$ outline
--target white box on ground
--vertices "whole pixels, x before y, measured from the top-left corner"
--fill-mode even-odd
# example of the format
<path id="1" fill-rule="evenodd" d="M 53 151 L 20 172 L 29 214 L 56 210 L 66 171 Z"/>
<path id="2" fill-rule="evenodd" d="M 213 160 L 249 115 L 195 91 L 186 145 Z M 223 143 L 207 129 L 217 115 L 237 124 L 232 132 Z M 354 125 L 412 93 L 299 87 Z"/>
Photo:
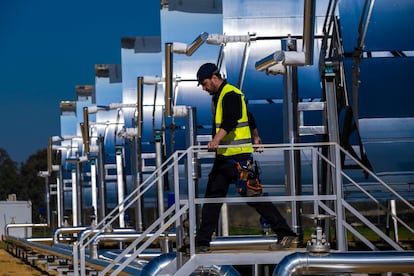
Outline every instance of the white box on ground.
<path id="1" fill-rule="evenodd" d="M 0 233 L 3 238 L 5 232 L 5 228 L 7 224 L 16 223 L 16 224 L 27 223 L 32 223 L 32 205 L 31 201 L 18 201 L 14 198 L 9 196 L 9 200 L 5 201 L 0 201 Z M 16 237 L 24 238 L 31 237 L 32 233 L 32 228 L 9 228 L 9 235 Z"/>

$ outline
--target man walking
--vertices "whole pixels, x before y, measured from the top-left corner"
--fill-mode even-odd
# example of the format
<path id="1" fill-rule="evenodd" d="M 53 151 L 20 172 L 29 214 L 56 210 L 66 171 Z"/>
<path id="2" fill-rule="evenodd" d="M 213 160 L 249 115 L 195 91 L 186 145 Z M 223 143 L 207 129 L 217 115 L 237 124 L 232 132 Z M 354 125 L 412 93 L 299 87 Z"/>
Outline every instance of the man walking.
<path id="1" fill-rule="evenodd" d="M 243 92 L 234 86 L 229 84 L 222 78 L 216 65 L 212 63 L 205 63 L 199 69 L 197 73 L 198 84 L 212 96 L 213 110 L 213 118 L 212 139 L 208 144 L 208 150 L 217 152 L 212 169 L 209 175 L 205 196 L 207 198 L 225 197 L 228 193 L 229 185 L 236 182 L 238 175 L 237 162 L 245 162 L 251 158 L 253 151 L 252 140 L 256 143 L 262 143 L 255 126 L 251 125 Z M 271 202 L 248 202 L 247 204 L 255 209 L 265 219 L 277 236 L 280 244 L 285 247 L 289 246 L 296 236 L 277 209 Z M 196 245 L 197 251 L 208 251 L 212 235 L 216 231 L 222 203 L 211 203 L 209 204 L 204 204 L 202 210 L 201 224 L 196 235 Z M 219 146 L 231 145 L 233 147 L 219 147 Z"/>

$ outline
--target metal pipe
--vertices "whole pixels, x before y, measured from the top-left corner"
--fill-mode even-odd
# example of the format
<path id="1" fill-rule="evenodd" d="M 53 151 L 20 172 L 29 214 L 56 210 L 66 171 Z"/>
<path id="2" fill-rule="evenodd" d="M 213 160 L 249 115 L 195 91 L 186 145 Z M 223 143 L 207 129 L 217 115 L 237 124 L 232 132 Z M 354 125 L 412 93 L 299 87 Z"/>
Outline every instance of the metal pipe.
<path id="1" fill-rule="evenodd" d="M 162 176 L 162 172 L 161 167 L 163 162 L 162 157 L 163 157 L 162 148 L 162 143 L 161 134 L 158 130 L 155 134 L 155 139 L 156 161 L 156 166 L 158 170 L 158 175 L 159 175 L 157 183 L 157 196 L 158 216 L 160 217 L 163 215 L 164 211 L 164 180 Z M 161 226 L 165 223 L 161 222 L 160 226 Z"/>
<path id="2" fill-rule="evenodd" d="M 39 171 L 37 175 L 40 177 L 43 177 L 45 180 L 45 193 L 46 211 L 46 215 L 47 219 L 46 221 L 49 226 L 50 224 L 50 197 L 49 180 L 49 176 L 51 176 L 51 172 L 49 171 Z"/>
<path id="3" fill-rule="evenodd" d="M 34 252 L 40 252 L 45 255 L 50 255 L 59 257 L 65 259 L 71 259 L 71 257 L 72 253 L 70 251 L 70 253 L 65 250 L 51 246 L 47 246 L 38 242 L 20 238 L 12 237 L 7 237 L 7 241 L 15 246 L 24 247 L 22 248 L 28 249 Z"/>
<path id="4" fill-rule="evenodd" d="M 50 225 L 43 223 L 39 224 L 25 223 L 13 223 L 11 224 L 7 224 L 5 227 L 5 229 L 4 233 L 6 237 L 9 236 L 9 229 L 12 228 L 28 228 L 43 227 L 47 227 Z"/>
<path id="5" fill-rule="evenodd" d="M 123 171 L 122 152 L 122 148 L 118 148 L 117 150 L 116 148 L 116 159 L 117 179 L 117 191 L 119 211 L 119 227 L 123 228 L 124 226 L 125 228 L 125 220 L 124 205 L 123 200 L 124 202 L 124 190 Z"/>
<path id="6" fill-rule="evenodd" d="M 375 0 L 370 0 L 368 1 L 366 0 L 364 6 L 364 11 L 362 15 L 361 14 L 361 19 L 360 24 L 358 30 L 359 31 L 358 46 L 361 50 L 362 49 L 364 48 L 365 40 L 366 35 L 373 10 L 375 2 Z M 369 9 L 366 18 L 364 18 L 367 3 L 370 2 L 369 5 Z M 362 25 L 364 25 L 364 28 L 362 32 L 361 31 Z M 365 19 L 365 22 L 363 22 L 363 19 Z"/>
<path id="7" fill-rule="evenodd" d="M 58 219 L 57 227 L 61 227 L 63 225 L 64 209 L 64 195 L 63 176 L 62 167 L 63 166 L 59 165 L 58 175 L 57 182 L 57 221 Z"/>
<path id="8" fill-rule="evenodd" d="M 196 107 L 186 106 L 186 114 L 187 118 L 186 123 L 186 137 L 187 147 L 197 146 L 197 112 Z M 195 194 L 198 195 L 199 191 L 199 185 L 198 180 L 201 176 L 201 165 L 199 159 L 194 153 L 191 157 L 192 161 L 192 177 L 194 185 Z M 199 219 L 197 219 L 201 217 L 201 205 L 196 205 L 196 224 L 197 230 L 199 225 Z"/>
<path id="9" fill-rule="evenodd" d="M 305 54 L 305 65 L 313 65 L 314 40 L 315 18 L 315 13 L 316 1 L 314 0 L 305 0 L 304 3 L 304 10 L 303 33 L 303 51 Z"/>
<path id="10" fill-rule="evenodd" d="M 275 55 L 277 54 L 273 53 L 272 54 L 265 57 L 255 63 L 255 68 L 257 71 L 261 71 L 265 70 L 270 67 L 278 63 L 275 57 Z"/>
<path id="11" fill-rule="evenodd" d="M 105 218 L 106 214 L 106 176 L 104 159 L 105 155 L 104 144 L 104 137 L 100 136 L 99 136 L 97 140 L 98 144 L 98 161 L 97 159 L 98 165 L 98 170 L 97 174 L 98 180 L 98 186 L 99 210 L 99 217 L 97 221 L 100 221 Z"/>
<path id="12" fill-rule="evenodd" d="M 90 247 L 90 256 L 95 259 L 98 259 L 98 245 L 103 241 L 107 241 L 130 242 L 138 238 L 143 234 L 141 233 L 126 233 L 122 234 L 118 233 L 99 233 L 93 240 Z"/>
<path id="13" fill-rule="evenodd" d="M 217 234 L 224 236 L 229 236 L 229 220 L 228 207 L 227 203 L 223 203 L 222 206 L 220 214 L 220 224 L 219 231 Z M 221 229 L 221 233 L 220 231 Z"/>
<path id="14" fill-rule="evenodd" d="M 114 242 L 112 241 L 123 242 L 131 242 L 141 237 L 142 236 L 142 232 L 138 232 L 132 231 L 134 232 L 127 232 L 109 233 L 105 233 L 105 232 L 97 234 L 95 238 L 93 240 L 90 249 L 90 253 L 91 257 L 97 259 L 98 257 L 98 252 L 99 244 L 102 242 L 109 241 Z M 159 236 L 159 239 L 163 239 L 167 238 L 171 240 L 171 241 L 176 240 L 176 235 L 174 234 L 163 234 Z M 145 238 L 149 238 L 153 236 L 153 234 L 147 234 Z"/>
<path id="15" fill-rule="evenodd" d="M 80 236 L 79 240 L 82 240 L 84 235 L 85 236 L 99 232 L 99 230 L 88 227 L 80 226 L 82 227 L 68 227 L 60 228 L 56 229 L 53 235 L 53 243 L 56 244 L 60 242 L 59 236 L 63 234 L 78 233 L 82 232 L 81 236 Z M 111 233 L 123 234 L 134 233 L 136 232 L 135 229 L 129 228 L 114 228 Z"/>
<path id="16" fill-rule="evenodd" d="M 382 273 L 386 272 L 409 273 L 414 271 L 414 251 L 370 251 L 366 252 L 346 252 L 332 253 L 325 255 L 319 255 L 308 253 L 297 252 L 287 256 L 277 265 L 272 275 L 276 276 L 299 275 L 305 274 L 308 275 L 320 275 L 323 273 L 329 273 L 330 276 L 334 273 Z"/>
<path id="17" fill-rule="evenodd" d="M 250 51 L 250 43 L 246 43 L 244 49 L 242 60 L 241 67 L 239 75 L 238 84 L 239 89 L 242 90 L 243 88 L 244 80 L 246 72 L 247 64 Z"/>
<path id="18" fill-rule="evenodd" d="M 85 154 L 88 156 L 90 152 L 89 135 L 89 122 L 88 107 L 84 107 L 83 110 L 83 120 L 84 118 L 82 133 Z"/>
<path id="19" fill-rule="evenodd" d="M 65 227 L 63 228 L 59 228 L 54 231 L 53 238 L 53 243 L 58 243 L 59 241 L 59 237 L 61 234 L 68 233 L 79 233 L 88 229 L 90 228 L 88 227 Z"/>
<path id="20" fill-rule="evenodd" d="M 49 180 L 49 176 L 46 176 L 45 179 L 45 192 L 46 210 L 46 216 L 47 220 L 46 220 L 48 225 L 51 225 L 50 212 L 50 195 Z"/>
<path id="21" fill-rule="evenodd" d="M 159 275 L 162 270 L 167 266 L 176 258 L 176 254 L 174 253 L 166 253 L 168 254 L 163 254 L 155 258 L 145 265 L 142 271 L 142 275 L 149 275 L 147 276 L 154 275 Z"/>
<path id="22" fill-rule="evenodd" d="M 49 237 L 38 237 L 36 238 L 29 238 L 25 239 L 29 242 L 32 242 L 46 244 L 44 243 L 51 244 L 53 242 L 53 238 Z"/>
<path id="23" fill-rule="evenodd" d="M 142 233 L 101 233 L 96 236 L 93 241 L 93 244 L 98 244 L 102 241 L 132 241 L 142 236 Z"/>
<path id="24" fill-rule="evenodd" d="M 143 114 L 143 91 L 144 77 L 141 76 L 137 78 L 137 114 L 136 123 L 137 133 L 137 137 L 142 137 Z"/>
<path id="25" fill-rule="evenodd" d="M 52 137 L 49 137 L 48 141 L 47 154 L 47 170 L 49 173 L 50 175 L 52 172 L 52 145 L 53 141 Z"/>
<path id="26" fill-rule="evenodd" d="M 298 103 L 299 99 L 298 78 L 298 71 L 297 66 L 286 66 L 286 73 L 283 77 L 284 89 L 284 99 L 283 114 L 286 119 L 283 126 L 284 132 L 284 143 L 292 145 L 299 142 L 298 121 Z M 285 157 L 286 179 L 286 190 L 290 196 L 301 195 L 301 160 L 300 151 L 292 149 L 284 152 Z M 291 210 L 290 222 L 294 232 L 301 236 L 302 233 L 302 225 L 300 213 L 301 207 L 301 202 L 292 201 L 290 210 Z M 297 48 L 297 41 L 294 39 L 282 40 L 282 50 L 295 52 Z"/>
<path id="27" fill-rule="evenodd" d="M 204 32 L 203 32 L 188 46 L 186 50 L 186 54 L 187 56 L 191 56 L 207 39 L 208 37 L 208 33 Z"/>
<path id="28" fill-rule="evenodd" d="M 134 174 L 135 188 L 138 190 L 143 180 L 143 175 L 142 168 L 143 164 L 142 155 L 142 137 L 143 115 L 143 99 L 144 77 L 141 76 L 137 78 L 137 117 L 136 122 L 137 136 L 135 140 L 136 145 L 134 154 L 136 162 L 136 168 L 133 169 L 138 173 Z M 143 230 L 143 196 L 137 198 L 135 205 L 136 211 L 135 210 L 136 224 L 136 230 L 141 231 Z"/>
<path id="29" fill-rule="evenodd" d="M 109 233 L 104 232 L 97 234 L 93 241 L 94 244 L 98 244 L 102 241 L 133 241 L 138 238 L 142 237 L 142 232 L 136 232 L 135 230 L 131 229 L 130 230 L 132 231 L 128 231 L 128 229 L 119 229 L 118 231 Z M 172 238 L 172 240 L 175 240 L 176 234 L 172 233 L 167 233 L 169 234 L 163 234 L 159 235 L 159 238 L 166 238 L 164 237 Z M 154 237 L 154 233 L 149 233 L 151 234 L 146 234 L 146 238 Z"/>
<path id="30" fill-rule="evenodd" d="M 78 226 L 78 211 L 77 192 L 77 173 L 78 163 L 76 163 L 76 168 L 72 168 L 71 178 L 72 182 L 72 222 L 73 226 Z"/>
<path id="31" fill-rule="evenodd" d="M 176 253 L 169 253 L 167 254 L 163 254 L 159 256 L 152 259 L 149 263 L 144 266 L 143 271 L 143 275 L 153 276 L 161 274 L 162 270 L 166 267 L 176 259 Z M 227 265 L 221 266 L 214 265 L 212 266 L 203 266 L 199 268 L 195 271 L 197 276 L 199 272 L 202 276 L 206 272 L 210 275 L 240 276 L 240 273 L 231 266 Z"/>
<path id="32" fill-rule="evenodd" d="M 202 266 L 196 269 L 195 273 L 199 273 L 203 276 L 206 271 L 208 274 L 209 275 L 213 275 L 232 276 L 241 276 L 241 274 L 232 266 L 228 265 L 216 266 L 218 265 L 215 265 L 211 266 L 207 266 L 209 267 L 203 266 Z"/>
<path id="33" fill-rule="evenodd" d="M 173 56 L 172 49 L 172 43 L 166 43 L 165 46 L 165 116 L 171 117 L 172 115 L 172 60 Z"/>
<path id="34" fill-rule="evenodd" d="M 218 250 L 227 249 L 238 249 L 242 248 L 246 249 L 247 248 L 252 249 L 250 248 L 261 249 L 276 249 L 278 246 L 278 240 L 277 236 L 260 236 L 262 235 L 253 236 L 234 236 L 218 237 L 210 242 L 210 248 Z"/>
<path id="35" fill-rule="evenodd" d="M 98 216 L 97 212 L 98 208 L 97 189 L 96 163 L 96 159 L 94 158 L 92 158 L 90 163 L 91 179 L 91 194 L 92 212 L 93 220 L 91 223 L 91 224 L 96 225 L 98 220 Z"/>
<path id="36" fill-rule="evenodd" d="M 396 200 L 395 199 L 391 199 L 393 200 L 390 200 L 390 205 L 392 217 L 393 223 L 393 225 L 394 239 L 396 243 L 399 243 L 398 228 L 398 222 L 396 218 L 397 216 Z"/>

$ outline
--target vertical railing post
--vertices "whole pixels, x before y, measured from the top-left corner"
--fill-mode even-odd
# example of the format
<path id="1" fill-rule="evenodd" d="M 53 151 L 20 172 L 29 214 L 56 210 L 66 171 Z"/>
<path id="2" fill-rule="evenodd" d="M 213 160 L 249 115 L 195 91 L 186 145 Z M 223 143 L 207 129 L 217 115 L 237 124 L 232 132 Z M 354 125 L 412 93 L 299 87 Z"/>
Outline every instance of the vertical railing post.
<path id="1" fill-rule="evenodd" d="M 74 245 L 78 246 L 79 244 L 79 249 L 80 255 L 79 259 L 80 268 L 80 272 L 81 276 L 86 276 L 86 263 L 85 248 L 82 243 L 83 243 L 81 239 Z M 82 238 L 82 235 L 81 236 Z M 76 257 L 77 259 L 77 256 Z"/>
<path id="2" fill-rule="evenodd" d="M 283 129 L 284 137 L 284 143 L 290 144 L 291 150 L 285 152 L 285 163 L 287 191 L 290 196 L 294 196 L 302 194 L 301 179 L 300 151 L 294 149 L 294 144 L 299 143 L 298 126 L 298 113 L 297 109 L 298 103 L 298 70 L 297 66 L 287 66 L 285 75 L 283 76 L 284 90 L 284 104 L 283 108 L 284 124 Z M 302 223 L 300 213 L 301 208 L 301 203 L 294 200 L 290 203 L 291 211 L 290 221 L 293 231 L 302 237 L 303 235 Z M 282 49 L 286 51 L 296 51 L 297 45 L 297 40 L 289 38 L 282 41 Z"/>
<path id="3" fill-rule="evenodd" d="M 156 167 L 158 171 L 157 192 L 157 200 L 158 216 L 160 217 L 163 215 L 164 211 L 164 192 L 163 185 L 164 187 L 162 172 L 161 168 L 162 164 L 162 144 L 161 133 L 158 131 L 156 131 L 155 135 L 155 139 L 156 161 Z M 164 224 L 164 221 L 162 221 L 160 225 L 161 228 Z"/>
<path id="4" fill-rule="evenodd" d="M 334 156 L 335 162 L 335 173 L 336 195 L 336 202 L 337 230 L 337 247 L 339 251 L 347 251 L 347 242 L 345 233 L 345 229 L 343 224 L 344 216 L 344 210 L 342 202 L 343 196 L 342 182 L 341 171 L 342 171 L 341 162 L 340 149 L 338 144 L 334 144 L 335 150 L 334 149 L 335 154 Z"/>
<path id="5" fill-rule="evenodd" d="M 58 220 L 58 228 L 62 227 L 62 226 L 64 223 L 64 191 L 63 174 L 62 167 L 60 164 L 59 167 L 58 186 L 57 196 Z"/>
<path id="6" fill-rule="evenodd" d="M 175 214 L 178 214 L 180 210 L 180 203 L 179 172 L 179 165 L 177 160 L 178 158 L 177 153 L 176 151 L 173 155 L 173 165 L 174 163 L 173 172 L 173 182 L 174 188 Z M 176 248 L 180 248 L 183 244 L 182 245 L 183 237 L 182 232 L 183 230 L 180 217 L 177 217 L 175 224 L 176 240 Z M 177 268 L 181 267 L 182 263 L 180 258 L 176 257 L 176 264 Z"/>
<path id="7" fill-rule="evenodd" d="M 75 242 L 73 244 L 73 268 L 74 276 L 79 276 L 79 268 L 78 251 L 78 244 L 79 243 Z"/>
<path id="8" fill-rule="evenodd" d="M 312 156 L 312 169 L 313 187 L 313 195 L 316 196 L 318 195 L 318 190 L 319 192 L 318 186 L 319 188 L 318 181 L 318 171 L 317 156 L 316 151 L 319 150 L 315 147 L 313 147 L 311 148 Z M 317 201 L 315 199 L 313 203 L 314 205 L 314 214 L 319 214 L 319 211 L 318 207 L 319 205 Z"/>
<path id="9" fill-rule="evenodd" d="M 187 159 L 187 163 L 188 171 L 187 169 L 188 189 L 189 211 L 189 227 L 190 247 L 190 251 L 191 255 L 194 254 L 195 250 L 195 244 L 194 237 L 195 229 L 196 221 L 195 223 L 196 217 L 195 194 L 195 179 L 192 177 L 194 173 L 193 170 L 194 170 L 192 160 L 192 158 L 194 154 L 194 147 L 191 147 L 189 151 L 188 152 Z"/>

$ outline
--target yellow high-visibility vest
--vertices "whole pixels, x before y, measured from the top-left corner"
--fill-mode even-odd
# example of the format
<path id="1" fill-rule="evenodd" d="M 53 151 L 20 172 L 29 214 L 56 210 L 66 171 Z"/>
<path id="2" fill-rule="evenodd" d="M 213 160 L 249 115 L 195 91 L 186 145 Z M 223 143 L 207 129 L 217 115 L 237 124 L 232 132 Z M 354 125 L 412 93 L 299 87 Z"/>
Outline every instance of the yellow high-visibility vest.
<path id="1" fill-rule="evenodd" d="M 216 133 L 218 133 L 222 122 L 223 116 L 222 100 L 226 94 L 233 91 L 234 92 L 241 95 L 242 114 L 241 118 L 237 122 L 237 126 L 232 130 L 224 137 L 220 143 L 220 145 L 240 145 L 240 147 L 219 148 L 217 151 L 217 154 L 227 156 L 231 156 L 244 153 L 252 153 L 253 151 L 250 128 L 249 129 L 248 115 L 244 95 L 240 90 L 230 84 L 226 84 L 223 88 L 217 102 L 217 105 L 215 115 Z"/>

